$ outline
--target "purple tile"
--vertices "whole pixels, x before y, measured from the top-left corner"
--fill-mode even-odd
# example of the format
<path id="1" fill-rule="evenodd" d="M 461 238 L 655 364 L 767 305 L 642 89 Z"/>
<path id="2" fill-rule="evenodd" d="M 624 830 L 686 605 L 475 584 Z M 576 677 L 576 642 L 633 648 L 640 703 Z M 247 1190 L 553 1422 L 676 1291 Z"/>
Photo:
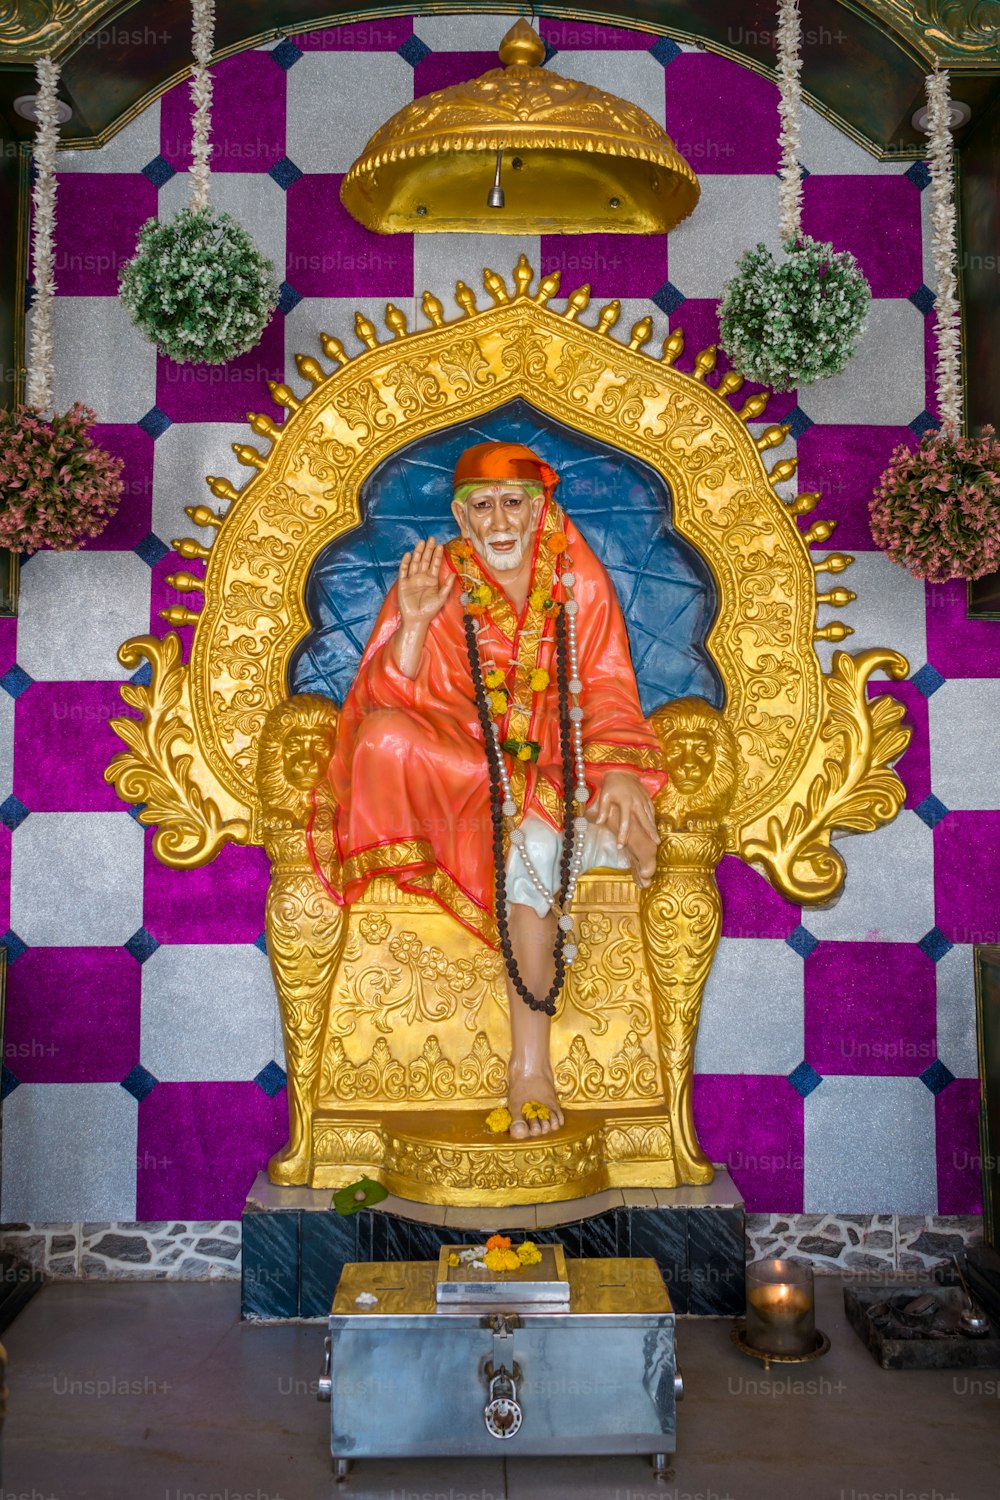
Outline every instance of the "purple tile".
<path id="1" fill-rule="evenodd" d="M 430 52 L 414 68 L 414 98 L 419 97 L 478 77 L 501 66 L 496 51 L 454 52 Z"/>
<path id="2" fill-rule="evenodd" d="M 287 191 L 286 246 L 286 280 L 300 296 L 345 297 L 385 296 L 399 299 L 413 294 L 413 252 L 411 235 L 380 235 L 368 230 L 349 215 L 340 202 L 341 174 L 310 174 L 293 183 Z"/>
<path id="3" fill-rule="evenodd" d="M 564 295 L 584 284 L 590 284 L 592 297 L 652 297 L 667 278 L 667 237 L 663 235 L 591 235 L 541 236 L 541 275 L 561 272 L 561 290 Z"/>
<path id="4" fill-rule="evenodd" d="M 725 856 L 717 873 L 723 908 L 722 934 L 726 937 L 787 938 L 801 921 L 800 908 L 789 903 L 775 890 L 760 872 L 734 856 Z"/>
<path id="5" fill-rule="evenodd" d="M 255 1175 L 287 1138 L 288 1118 L 285 1090 L 270 1098 L 255 1082 L 212 1082 L 204 1083 L 159 1083 L 141 1102 L 138 1109 L 137 1220 L 239 1219 Z"/>
<path id="6" fill-rule="evenodd" d="M 369 20 L 342 25 L 332 25 L 322 29 L 294 35 L 294 43 L 303 51 L 337 51 L 341 50 L 364 51 L 395 51 L 413 35 L 412 17 L 375 17 Z"/>
<path id="7" fill-rule="evenodd" d="M 246 51 L 212 65 L 213 93 L 210 167 L 213 172 L 265 172 L 285 155 L 285 102 L 286 74 L 265 52 Z M 162 97 L 160 155 L 178 171 L 188 171 L 191 164 L 191 132 L 192 106 L 189 82 L 176 85 Z"/>
<path id="8" fill-rule="evenodd" d="M 935 387 L 936 377 L 936 353 L 935 316 L 933 312 L 925 318 L 924 327 L 925 410 L 936 418 L 940 416 Z"/>
<path id="9" fill-rule="evenodd" d="M 679 369 L 692 371 L 698 352 L 719 343 L 718 300 L 688 298 L 669 317 L 670 332 L 682 329 L 685 340 L 685 350 L 676 362 Z M 762 423 L 783 421 L 797 403 L 797 393 L 793 391 L 770 394 L 769 403 L 755 420 Z M 761 392 L 767 388 L 747 380 L 740 390 L 728 399 L 734 410 L 738 410 L 749 396 Z M 725 352 L 719 347 L 715 372 L 708 377 L 708 384 L 717 384 L 721 376 L 732 369 L 732 364 Z"/>
<path id="10" fill-rule="evenodd" d="M 150 614 L 150 632 L 161 639 L 171 630 L 175 631 L 181 639 L 183 658 L 189 660 L 194 627 L 190 625 L 176 626 L 169 625 L 161 616 L 160 611 L 171 606 L 183 606 L 199 613 L 204 601 L 203 595 L 197 592 L 181 593 L 168 585 L 167 578 L 177 571 L 188 571 L 197 576 L 204 576 L 204 562 L 183 560 L 171 551 L 152 568 Z"/>
<path id="11" fill-rule="evenodd" d="M 894 768 L 906 788 L 905 807 L 916 807 L 931 793 L 931 779 L 928 718 L 928 700 L 912 682 L 871 681 L 868 685 L 868 695 L 870 699 L 887 693 L 904 704 L 906 709 L 904 724 L 911 728 L 910 744 Z M 911 662 L 911 668 L 917 669 L 920 664 Z"/>
<path id="12" fill-rule="evenodd" d="M 667 132 L 678 150 L 699 176 L 709 174 L 770 174 L 778 171 L 778 89 L 772 82 L 722 56 L 709 53 L 685 53 L 676 57 L 665 72 L 666 107 L 665 120 Z"/>
<path id="13" fill-rule="evenodd" d="M 937 1095 L 935 1101 L 937 1179 L 938 1195 L 937 1212 L 942 1215 L 979 1214 L 982 1210 L 982 1185 L 979 1131 L 980 1101 L 980 1084 L 978 1079 L 959 1079 L 950 1084 Z"/>
<path id="14" fill-rule="evenodd" d="M 956 579 L 926 586 L 926 632 L 928 661 L 946 678 L 958 677 L 977 678 L 1000 677 L 1000 623 L 967 619 L 967 586 L 964 580 Z"/>
<path id="15" fill-rule="evenodd" d="M 14 792 L 32 812 L 120 811 L 123 805 L 112 787 L 104 779 L 104 770 L 113 756 L 127 748 L 108 725 L 111 718 L 127 713 L 116 682 L 36 682 L 18 699 L 15 716 L 14 771 Z"/>
<path id="16" fill-rule="evenodd" d="M 103 947 L 35 947 L 22 954 L 8 972 L 4 1060 L 20 1081 L 41 1083 L 120 1082 L 140 1058 L 140 967 L 124 949 Z"/>
<path id="17" fill-rule="evenodd" d="M 17 618 L 0 618 L 0 676 L 7 672 L 16 662 L 16 646 Z"/>
<path id="18" fill-rule="evenodd" d="M 119 277 L 123 266 L 135 253 L 139 230 L 146 220 L 157 215 L 157 190 L 143 174 L 75 173 L 59 175 L 56 231 L 55 277 L 59 295 L 117 296 Z"/>
<path id="19" fill-rule="evenodd" d="M 917 1076 L 936 1058 L 936 989 L 934 964 L 919 948 L 912 944 L 824 941 L 805 959 L 805 1059 L 820 1075 Z"/>
<path id="20" fill-rule="evenodd" d="M 253 943 L 264 929 L 264 910 L 269 874 L 268 859 L 262 848 L 225 845 L 211 864 L 192 870 L 176 870 L 159 863 L 152 854 L 152 832 L 146 836 L 143 926 L 161 943 Z"/>
<path id="21" fill-rule="evenodd" d="M 539 23 L 539 31 L 542 38 L 556 49 L 574 51 L 596 50 L 605 51 L 646 51 L 660 39 L 657 35 L 628 29 L 596 24 L 583 20 L 564 20 L 541 17 Z"/>
<path id="22" fill-rule="evenodd" d="M 874 298 L 907 298 L 923 281 L 920 195 L 904 177 L 812 174 L 803 184 L 803 230 L 819 241 L 832 242 L 834 249 L 852 251 L 870 284 Z"/>
<path id="23" fill-rule="evenodd" d="M 93 441 L 112 455 L 123 457 L 122 481 L 124 487 L 119 507 L 102 532 L 84 542 L 84 550 L 132 550 L 151 530 L 153 471 L 153 441 L 145 431 L 136 424 L 95 424 L 90 433 Z"/>
<path id="24" fill-rule="evenodd" d="M 952 943 L 995 943 L 1000 941 L 1000 811 L 951 811 L 934 827 L 935 923 Z"/>
<path id="25" fill-rule="evenodd" d="M 726 1162 L 749 1212 L 799 1213 L 803 1205 L 804 1137 L 803 1098 L 782 1075 L 699 1075 L 693 1079 L 693 1104 L 696 1127 L 703 1149 L 713 1162 Z"/>
<path id="26" fill-rule="evenodd" d="M 895 449 L 902 444 L 914 448 L 918 440 L 908 428 L 875 426 L 814 424 L 797 439 L 798 468 L 797 484 L 800 491 L 822 491 L 822 497 L 815 512 L 799 518 L 800 529 L 806 530 L 818 518 L 837 520 L 836 547 L 852 550 L 876 550 L 870 527 L 870 499 Z M 803 393 L 803 407 L 808 413 L 809 391 Z"/>
<path id="27" fill-rule="evenodd" d="M 255 347 L 225 365 L 179 364 L 159 353 L 157 359 L 156 407 L 173 421 L 245 423 L 247 411 L 263 412 L 279 422 L 284 412 L 272 400 L 267 384 L 268 380 L 282 381 L 284 377 L 284 318 L 276 311 Z"/>

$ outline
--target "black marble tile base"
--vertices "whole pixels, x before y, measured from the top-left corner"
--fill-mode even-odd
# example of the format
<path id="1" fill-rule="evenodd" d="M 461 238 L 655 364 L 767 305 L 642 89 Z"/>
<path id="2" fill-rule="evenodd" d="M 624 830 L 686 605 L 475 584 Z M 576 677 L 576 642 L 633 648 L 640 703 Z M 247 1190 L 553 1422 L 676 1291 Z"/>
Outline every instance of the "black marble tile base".
<path id="1" fill-rule="evenodd" d="M 0 1256 L 0 1333 L 4 1332 L 25 1305 L 45 1284 L 45 1277 L 10 1253 L 4 1251 Z"/>
<path id="2" fill-rule="evenodd" d="M 739 1316 L 745 1312 L 744 1207 L 729 1185 L 717 1194 L 719 1202 L 704 1201 L 711 1190 L 676 1190 L 676 1202 L 665 1192 L 606 1193 L 564 1208 L 581 1216 L 563 1222 L 533 1226 L 534 1209 L 525 1210 L 528 1222 L 518 1220 L 519 1210 L 485 1210 L 479 1223 L 473 1210 L 461 1211 L 461 1223 L 446 1222 L 457 1214 L 391 1199 L 388 1204 L 344 1217 L 332 1210 L 329 1194 L 297 1190 L 252 1192 L 243 1216 L 243 1319 L 262 1320 L 326 1318 L 343 1264 L 354 1261 L 436 1260 L 441 1245 L 474 1243 L 500 1228 L 522 1238 L 561 1243 L 569 1257 L 640 1256 L 656 1259 L 677 1312 L 713 1316 Z M 551 1219 L 554 1213 L 538 1210 L 539 1215 Z M 421 1218 L 407 1218 L 408 1207 Z M 429 1222 L 437 1213 L 444 1223 Z"/>

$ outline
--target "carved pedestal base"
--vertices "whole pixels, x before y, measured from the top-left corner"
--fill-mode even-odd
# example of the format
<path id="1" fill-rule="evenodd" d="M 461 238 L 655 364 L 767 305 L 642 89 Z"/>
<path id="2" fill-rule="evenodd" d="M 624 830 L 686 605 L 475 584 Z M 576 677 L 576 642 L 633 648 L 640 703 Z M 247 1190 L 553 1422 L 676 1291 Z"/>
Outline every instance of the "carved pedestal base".
<path id="1" fill-rule="evenodd" d="M 665 1113 L 652 1110 L 571 1111 L 564 1128 L 552 1137 L 518 1141 L 486 1135 L 481 1114 L 466 1111 L 411 1111 L 351 1114 L 318 1111 L 313 1120 L 313 1161 L 309 1182 L 312 1187 L 341 1187 L 367 1174 L 398 1197 L 424 1203 L 457 1206 L 534 1204 L 576 1199 L 614 1186 L 673 1187 L 680 1182 L 673 1155 L 670 1121 Z"/>

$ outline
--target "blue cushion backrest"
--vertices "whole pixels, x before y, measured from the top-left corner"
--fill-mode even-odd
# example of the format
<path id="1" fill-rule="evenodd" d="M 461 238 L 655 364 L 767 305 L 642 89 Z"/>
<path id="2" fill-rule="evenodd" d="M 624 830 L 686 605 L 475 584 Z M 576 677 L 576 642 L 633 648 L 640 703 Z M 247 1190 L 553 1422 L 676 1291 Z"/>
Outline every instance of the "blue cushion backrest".
<path id="1" fill-rule="evenodd" d="M 724 698 L 721 681 L 704 645 L 717 605 L 711 572 L 692 546 L 672 529 L 669 491 L 660 476 L 639 460 L 575 432 L 518 400 L 483 417 L 448 429 L 403 448 L 372 473 L 361 494 L 362 524 L 327 546 L 314 563 L 307 586 L 306 604 L 313 628 L 297 649 L 289 671 L 290 692 L 317 692 L 343 702 L 382 601 L 395 578 L 401 555 L 429 533 L 443 540 L 457 532 L 450 510 L 452 471 L 459 455 L 467 446 L 490 439 L 522 442 L 534 448 L 562 477 L 556 496 L 612 576 L 626 622 L 643 710 L 647 714 L 667 700 L 695 693 L 721 708 Z"/>

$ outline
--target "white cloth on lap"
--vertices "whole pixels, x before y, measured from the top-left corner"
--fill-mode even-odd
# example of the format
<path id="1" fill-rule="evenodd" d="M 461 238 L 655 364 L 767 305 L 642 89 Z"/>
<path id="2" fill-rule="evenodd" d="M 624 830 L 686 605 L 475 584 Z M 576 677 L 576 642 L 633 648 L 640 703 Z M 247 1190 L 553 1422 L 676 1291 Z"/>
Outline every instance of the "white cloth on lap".
<path id="1" fill-rule="evenodd" d="M 525 835 L 524 847 L 538 876 L 549 890 L 558 890 L 560 861 L 562 850 L 562 834 L 537 814 L 529 813 L 520 825 Z M 629 869 L 629 862 L 624 852 L 618 849 L 615 835 L 607 826 L 588 822 L 583 849 L 583 871 L 594 868 Z M 506 867 L 507 905 L 518 903 L 531 907 L 542 918 L 550 908 L 529 877 L 519 847 L 511 846 Z"/>

